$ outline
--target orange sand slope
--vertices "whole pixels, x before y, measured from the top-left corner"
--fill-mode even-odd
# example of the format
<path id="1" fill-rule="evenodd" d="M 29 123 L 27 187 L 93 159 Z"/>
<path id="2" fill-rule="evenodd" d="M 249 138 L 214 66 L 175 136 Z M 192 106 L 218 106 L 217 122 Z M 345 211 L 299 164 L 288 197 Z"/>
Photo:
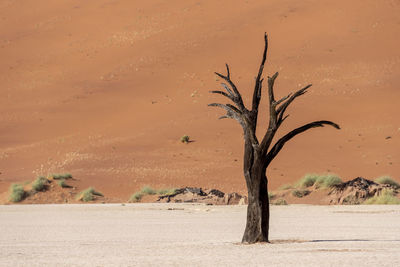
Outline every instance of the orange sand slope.
<path id="1" fill-rule="evenodd" d="M 310 83 L 314 84 L 308 93 L 290 107 L 291 115 L 281 130 L 281 134 L 310 121 L 323 119 L 335 121 L 343 128 L 339 131 L 329 127 L 311 130 L 288 144 L 269 168 L 270 188 L 291 182 L 308 172 L 334 172 L 347 179 L 359 176 L 370 178 L 385 174 L 399 178 L 400 112 L 396 102 L 400 99 L 400 49 L 400 1 L 316 1 L 257 0 L 241 1 L 153 1 L 104 0 L 94 1 L 19 1 L 5 0 L 0 3 L 0 192 L 6 191 L 11 182 L 32 180 L 39 174 L 71 172 L 77 180 L 80 188 L 94 186 L 109 197 L 124 201 L 144 184 L 158 188 L 189 185 L 220 189 L 227 192 L 246 192 L 241 166 L 243 149 L 241 128 L 234 120 L 216 120 L 224 111 L 207 107 L 207 103 L 226 100 L 208 94 L 209 90 L 219 88 L 220 81 L 213 76 L 214 71 L 224 72 L 224 62 L 230 63 L 232 75 L 248 104 L 263 47 L 263 33 L 267 31 L 271 40 L 265 75 L 281 72 L 276 85 L 277 98 Z M 186 133 L 196 142 L 184 145 L 178 141 Z M 261 116 L 260 137 L 266 126 L 266 118 Z M 264 100 L 260 114 L 268 114 Z"/>

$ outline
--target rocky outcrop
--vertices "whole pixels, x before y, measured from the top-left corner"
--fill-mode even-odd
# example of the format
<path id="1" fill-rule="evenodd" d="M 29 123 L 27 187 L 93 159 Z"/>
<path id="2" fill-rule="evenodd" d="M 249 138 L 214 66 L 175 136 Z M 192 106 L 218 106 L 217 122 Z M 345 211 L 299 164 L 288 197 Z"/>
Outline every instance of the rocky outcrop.
<path id="1" fill-rule="evenodd" d="M 177 203 L 203 203 L 211 205 L 228 205 L 247 204 L 247 197 L 241 195 L 237 193 L 230 193 L 228 194 L 216 189 L 206 189 L 191 187 L 186 187 L 175 190 L 174 194 L 164 195 L 159 197 L 158 202 L 163 202 L 170 203 L 168 202 Z"/>
<path id="2" fill-rule="evenodd" d="M 329 194 L 332 198 L 330 204 L 360 204 L 369 198 L 373 197 L 381 194 L 382 190 L 387 189 L 392 190 L 396 192 L 396 188 L 390 185 L 386 184 L 378 184 L 370 180 L 360 177 L 354 179 L 347 182 L 341 183 L 333 186 Z"/>

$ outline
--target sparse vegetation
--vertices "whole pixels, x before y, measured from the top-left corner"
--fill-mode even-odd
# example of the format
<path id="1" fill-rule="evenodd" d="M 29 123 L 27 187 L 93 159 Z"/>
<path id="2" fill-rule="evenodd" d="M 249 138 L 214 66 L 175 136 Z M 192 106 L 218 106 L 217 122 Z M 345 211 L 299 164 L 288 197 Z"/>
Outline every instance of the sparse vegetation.
<path id="1" fill-rule="evenodd" d="M 41 176 L 39 176 L 32 184 L 32 189 L 37 192 L 42 191 L 45 189 L 46 185 L 46 184 L 48 181 L 45 177 Z"/>
<path id="2" fill-rule="evenodd" d="M 90 187 L 89 188 L 83 191 L 78 194 L 77 199 L 82 201 L 87 202 L 95 200 L 95 196 L 105 196 L 100 192 L 96 191 L 94 188 Z"/>
<path id="3" fill-rule="evenodd" d="M 273 205 L 288 205 L 288 204 L 285 199 L 279 198 L 281 199 L 275 200 L 277 201 L 270 203 Z"/>
<path id="4" fill-rule="evenodd" d="M 311 191 L 307 190 L 302 190 L 294 189 L 296 190 L 292 191 L 292 195 L 296 197 L 301 198 L 309 194 L 310 194 Z"/>
<path id="5" fill-rule="evenodd" d="M 400 184 L 392 179 L 390 176 L 382 176 L 376 179 L 375 180 L 376 183 L 383 184 L 387 184 L 392 186 L 397 189 L 400 188 Z"/>
<path id="6" fill-rule="evenodd" d="M 157 191 L 157 194 L 162 195 L 160 196 L 164 196 L 173 195 L 176 191 L 176 189 L 174 188 L 169 188 L 167 189 L 161 189 Z"/>
<path id="7" fill-rule="evenodd" d="M 363 204 L 386 204 L 391 205 L 396 204 L 400 204 L 400 199 L 398 199 L 393 191 L 394 190 L 384 189 L 386 190 L 382 190 L 379 195 L 375 195 L 374 197 L 370 198 L 363 202 Z"/>
<path id="8" fill-rule="evenodd" d="M 164 189 L 156 190 L 148 186 L 144 186 L 140 191 L 136 192 L 130 197 L 129 202 L 139 202 L 142 198 L 143 196 L 148 195 L 153 195 L 157 194 L 163 196 L 175 194 L 176 190 L 175 188 Z"/>
<path id="9" fill-rule="evenodd" d="M 316 174 L 305 174 L 307 175 L 303 176 L 296 184 L 297 187 L 304 188 L 313 186 L 314 184 L 317 180 L 319 176 Z"/>
<path id="10" fill-rule="evenodd" d="M 71 188 L 71 186 L 67 184 L 66 183 L 65 179 L 60 179 L 62 180 L 57 181 L 57 183 L 60 187 L 65 188 Z"/>
<path id="11" fill-rule="evenodd" d="M 152 188 L 148 186 L 144 186 L 141 190 L 141 192 L 145 195 L 154 195 L 158 192 Z"/>
<path id="12" fill-rule="evenodd" d="M 316 184 L 317 187 L 328 188 L 341 183 L 343 182 L 340 177 L 334 174 L 326 174 L 318 177 L 315 184 Z"/>
<path id="13" fill-rule="evenodd" d="M 185 135 L 181 137 L 180 141 L 183 143 L 189 143 L 190 139 L 191 138 L 187 135 Z"/>
<path id="14" fill-rule="evenodd" d="M 272 192 L 268 192 L 268 196 L 269 200 L 273 199 L 275 196 L 276 195 Z"/>
<path id="15" fill-rule="evenodd" d="M 26 193 L 24 190 L 23 186 L 20 184 L 12 184 L 10 187 L 10 193 L 9 200 L 13 202 L 19 202 L 23 200 L 26 195 Z"/>
<path id="16" fill-rule="evenodd" d="M 304 188 L 310 187 L 314 185 L 318 188 L 328 188 L 333 186 L 334 185 L 341 183 L 342 181 L 339 176 L 338 176 L 334 174 L 306 174 L 296 185 L 297 187 Z"/>
<path id="17" fill-rule="evenodd" d="M 65 173 L 61 174 L 52 174 L 50 175 L 54 180 L 58 180 L 65 179 L 63 180 L 70 179 L 72 178 L 72 175 L 69 173 Z"/>
<path id="18" fill-rule="evenodd" d="M 139 202 L 143 196 L 142 192 L 138 191 L 140 192 L 136 192 L 133 194 L 132 195 L 129 200 L 129 202 Z"/>

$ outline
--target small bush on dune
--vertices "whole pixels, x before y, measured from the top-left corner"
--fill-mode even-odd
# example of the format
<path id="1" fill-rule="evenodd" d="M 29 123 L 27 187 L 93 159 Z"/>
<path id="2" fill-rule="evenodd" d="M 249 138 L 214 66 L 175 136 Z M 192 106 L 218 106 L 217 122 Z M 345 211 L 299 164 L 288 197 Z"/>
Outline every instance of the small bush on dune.
<path id="1" fill-rule="evenodd" d="M 317 178 L 316 183 L 317 187 L 328 188 L 338 184 L 342 183 L 342 181 L 340 177 L 334 174 L 324 174 L 326 175 L 322 175 Z"/>
<path id="2" fill-rule="evenodd" d="M 342 183 L 342 181 L 339 176 L 338 176 L 334 174 L 321 174 L 323 175 L 317 174 L 306 174 L 296 185 L 301 188 L 303 188 L 310 187 L 314 185 L 318 188 L 328 188 L 340 183 Z"/>
<path id="3" fill-rule="evenodd" d="M 185 136 L 182 136 L 180 140 L 181 140 L 182 143 L 189 143 L 190 139 L 191 138 L 187 135 L 183 135 Z"/>
<path id="4" fill-rule="evenodd" d="M 130 197 L 129 202 L 139 202 L 143 196 L 142 192 L 138 191 L 140 192 L 136 192 Z"/>
<path id="5" fill-rule="evenodd" d="M 157 191 L 157 195 L 158 194 L 162 196 L 173 195 L 176 191 L 176 189 L 174 188 L 169 188 L 165 189 L 161 189 Z"/>
<path id="6" fill-rule="evenodd" d="M 65 179 L 63 180 L 67 179 L 71 179 L 72 177 L 73 176 L 69 173 L 65 173 L 63 174 L 51 174 L 51 177 L 53 177 L 53 179 L 58 180 Z"/>
<path id="7" fill-rule="evenodd" d="M 270 203 L 273 205 L 287 205 L 289 204 L 285 201 L 287 200 L 281 199 L 280 199 L 276 200 L 277 201 Z"/>
<path id="8" fill-rule="evenodd" d="M 104 196 L 101 192 L 95 191 L 95 189 L 91 187 L 89 187 L 89 188 L 83 191 L 78 194 L 78 199 L 83 200 L 81 201 L 87 202 L 91 201 L 95 199 L 95 196 Z"/>
<path id="9" fill-rule="evenodd" d="M 42 191 L 45 189 L 46 185 L 46 183 L 49 181 L 45 178 L 46 177 L 40 176 L 32 183 L 32 189 L 37 192 Z"/>
<path id="10" fill-rule="evenodd" d="M 385 189 L 387 190 L 382 190 L 380 194 L 368 199 L 362 203 L 365 204 L 387 204 L 391 205 L 396 204 L 400 204 L 400 199 L 397 198 L 394 193 L 393 190 L 389 190 Z"/>
<path id="11" fill-rule="evenodd" d="M 62 180 L 57 181 L 57 183 L 60 187 L 65 188 L 70 188 L 73 187 L 67 184 L 66 183 L 65 179 L 60 179 Z"/>
<path id="12" fill-rule="evenodd" d="M 154 195 L 156 194 L 164 196 L 173 194 L 177 191 L 176 190 L 175 188 L 165 189 L 156 190 L 148 186 L 144 186 L 140 191 L 136 192 L 130 197 L 129 202 L 139 202 L 142 198 L 143 196 L 148 195 Z"/>
<path id="13" fill-rule="evenodd" d="M 158 192 L 152 188 L 148 186 L 144 186 L 141 190 L 141 192 L 145 195 L 154 195 Z"/>
<path id="14" fill-rule="evenodd" d="M 311 193 L 310 192 L 309 190 L 299 190 L 295 189 L 297 190 L 292 191 L 292 195 L 296 197 L 301 198 Z"/>
<path id="15" fill-rule="evenodd" d="M 320 175 L 314 174 L 306 174 L 305 176 L 298 181 L 296 185 L 299 187 L 300 187 L 304 188 L 313 186 L 314 184 L 317 180 L 319 176 Z"/>
<path id="16" fill-rule="evenodd" d="M 24 190 L 23 186 L 20 184 L 12 184 L 10 187 L 10 193 L 9 200 L 13 202 L 19 202 L 23 200 L 26 195 L 26 193 Z"/>
<path id="17" fill-rule="evenodd" d="M 400 188 L 400 184 L 392 179 L 390 176 L 382 176 L 376 179 L 375 180 L 376 183 L 383 184 L 387 184 L 392 186 L 397 189 Z"/>

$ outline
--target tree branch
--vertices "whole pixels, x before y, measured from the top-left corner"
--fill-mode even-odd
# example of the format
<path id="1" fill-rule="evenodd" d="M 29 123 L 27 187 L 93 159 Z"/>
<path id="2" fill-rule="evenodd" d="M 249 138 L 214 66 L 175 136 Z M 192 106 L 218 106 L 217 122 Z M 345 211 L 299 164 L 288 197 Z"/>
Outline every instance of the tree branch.
<path id="1" fill-rule="evenodd" d="M 230 104 L 226 104 L 214 103 L 210 103 L 212 104 L 208 104 L 208 106 L 215 107 L 219 107 L 225 109 L 227 112 L 227 114 L 223 116 L 222 115 L 219 119 L 229 118 L 234 119 L 239 122 L 239 123 L 245 131 L 246 127 L 246 123 L 242 113 L 239 109 L 234 106 Z"/>
<path id="2" fill-rule="evenodd" d="M 306 93 L 308 88 L 309 88 L 313 85 L 311 84 L 310 84 L 305 87 L 297 91 L 292 95 L 278 108 L 276 112 L 280 115 L 281 119 L 283 116 L 283 115 L 287 108 L 295 99 L 296 98 Z"/>
<path id="3" fill-rule="evenodd" d="M 226 64 L 227 74 L 227 76 L 225 76 L 219 73 L 215 72 L 215 74 L 223 79 L 228 82 L 233 91 L 233 95 L 234 101 L 237 105 L 240 110 L 242 111 L 246 110 L 245 105 L 244 107 L 243 101 L 241 95 L 238 90 L 235 84 L 231 81 L 230 76 L 230 72 L 228 64 Z"/>
<path id="4" fill-rule="evenodd" d="M 228 94 L 222 91 L 216 90 L 212 90 L 214 91 L 208 91 L 211 93 L 220 94 L 228 98 L 234 102 L 234 96 Z"/>
<path id="5" fill-rule="evenodd" d="M 269 165 L 270 163 L 280 151 L 282 149 L 286 142 L 287 142 L 291 139 L 297 135 L 306 131 L 312 128 L 321 127 L 325 125 L 329 125 L 337 129 L 341 129 L 339 125 L 333 122 L 329 121 L 314 121 L 316 122 L 309 123 L 293 130 L 278 140 L 268 153 L 267 156 L 267 160 L 266 164 Z"/>
<path id="6" fill-rule="evenodd" d="M 261 79 L 261 78 L 263 71 L 265 62 L 267 57 L 268 43 L 268 37 L 266 33 L 265 32 L 264 39 L 265 43 L 262 60 L 259 69 L 258 74 L 256 78 L 254 90 L 253 94 L 252 109 L 253 112 L 257 112 L 258 111 L 258 107 L 261 99 L 261 95 L 262 83 L 263 79 Z"/>

